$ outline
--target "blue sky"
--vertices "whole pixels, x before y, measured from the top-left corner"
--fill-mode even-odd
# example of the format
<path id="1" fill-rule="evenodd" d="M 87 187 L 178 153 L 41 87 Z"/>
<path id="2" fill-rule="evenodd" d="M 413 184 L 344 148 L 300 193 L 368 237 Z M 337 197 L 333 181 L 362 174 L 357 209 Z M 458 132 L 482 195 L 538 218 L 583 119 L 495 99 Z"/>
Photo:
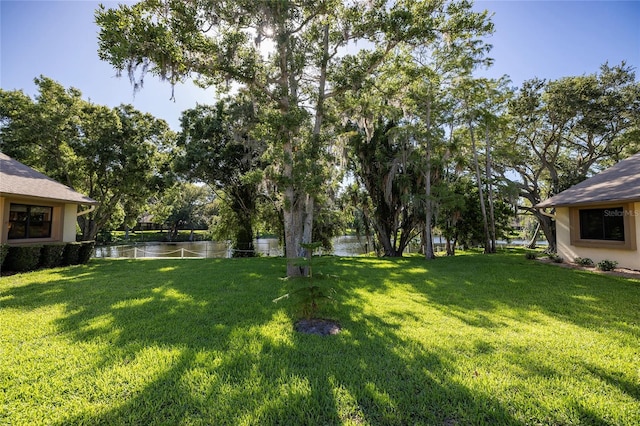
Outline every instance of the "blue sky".
<path id="1" fill-rule="evenodd" d="M 216 93 L 211 89 L 205 91 L 189 83 L 176 87 L 176 102 L 170 101 L 171 90 L 169 85 L 149 76 L 145 80 L 145 87 L 134 96 L 128 77 L 117 78 L 110 65 L 99 60 L 97 54 L 97 30 L 93 17 L 99 1 L 16 1 L 0 0 L 0 88 L 7 90 L 21 89 L 31 96 L 35 94 L 34 78 L 40 75 L 50 77 L 66 87 L 77 87 L 83 94 L 84 98 L 98 104 L 113 106 L 123 103 L 131 103 L 138 109 L 166 120 L 174 130 L 179 130 L 179 118 L 181 111 L 194 107 L 196 103 L 213 103 Z M 602 63 L 618 64 L 623 60 L 635 68 L 640 80 L 640 0 L 624 1 L 504 1 L 476 1 L 475 9 L 487 9 L 494 13 L 495 34 L 486 40 L 495 46 L 490 54 L 495 60 L 494 67 L 481 73 L 492 78 L 508 74 L 516 86 L 533 77 L 555 79 L 566 76 L 596 73 Z M 113 7 L 118 3 L 104 0 L 103 4 Z"/>

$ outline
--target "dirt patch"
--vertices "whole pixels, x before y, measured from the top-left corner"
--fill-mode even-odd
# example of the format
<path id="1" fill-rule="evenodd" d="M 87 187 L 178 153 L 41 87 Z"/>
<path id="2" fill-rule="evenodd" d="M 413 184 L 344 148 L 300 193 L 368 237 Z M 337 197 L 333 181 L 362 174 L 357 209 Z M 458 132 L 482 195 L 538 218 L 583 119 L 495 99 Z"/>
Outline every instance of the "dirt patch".
<path id="1" fill-rule="evenodd" d="M 596 267 L 592 266 L 584 266 L 573 263 L 569 263 L 565 262 L 561 263 L 554 263 L 551 259 L 545 258 L 536 259 L 543 263 L 555 265 L 562 267 L 576 270 L 580 270 L 587 271 L 599 274 L 608 275 L 618 276 L 630 279 L 640 280 L 640 271 L 631 269 L 621 268 L 616 268 L 612 271 L 599 271 Z"/>
<path id="2" fill-rule="evenodd" d="M 313 334 L 325 336 L 338 334 L 341 330 L 340 325 L 336 321 L 325 319 L 302 319 L 295 322 L 294 329 L 298 332 L 308 334 Z"/>

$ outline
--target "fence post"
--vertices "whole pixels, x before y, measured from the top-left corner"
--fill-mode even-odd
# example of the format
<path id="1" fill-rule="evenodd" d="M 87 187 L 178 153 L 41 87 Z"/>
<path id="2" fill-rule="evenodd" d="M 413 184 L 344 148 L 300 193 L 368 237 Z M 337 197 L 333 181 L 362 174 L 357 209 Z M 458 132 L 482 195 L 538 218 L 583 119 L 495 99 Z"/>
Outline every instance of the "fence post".
<path id="1" fill-rule="evenodd" d="M 184 258 L 184 248 L 181 248 L 181 259 Z"/>
<path id="2" fill-rule="evenodd" d="M 137 247 L 134 247 L 134 259 L 138 258 L 137 257 Z"/>

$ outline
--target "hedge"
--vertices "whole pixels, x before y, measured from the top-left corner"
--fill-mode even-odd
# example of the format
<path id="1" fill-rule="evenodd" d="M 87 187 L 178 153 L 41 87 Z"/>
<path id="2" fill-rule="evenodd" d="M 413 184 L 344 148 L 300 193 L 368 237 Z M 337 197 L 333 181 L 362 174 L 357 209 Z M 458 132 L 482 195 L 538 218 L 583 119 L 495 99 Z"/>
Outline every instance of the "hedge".
<path id="1" fill-rule="evenodd" d="M 86 264 L 90 260 L 93 255 L 95 247 L 95 241 L 82 241 L 81 244 L 78 255 L 78 260 L 80 264 Z"/>
<path id="2" fill-rule="evenodd" d="M 51 268 L 61 266 L 62 264 L 63 255 L 66 244 L 64 242 L 59 244 L 51 244 L 43 245 L 41 250 L 39 268 Z"/>
<path id="3" fill-rule="evenodd" d="M 3 245 L 0 245 L 0 269 L 1 269 L 5 259 L 7 255 L 9 250 L 9 246 L 5 244 L 1 244 Z"/>
<path id="4" fill-rule="evenodd" d="M 65 266 L 71 265 L 75 265 L 79 264 L 79 254 L 81 243 L 79 242 L 71 242 L 66 244 L 63 254 L 63 258 L 62 263 Z"/>
<path id="5" fill-rule="evenodd" d="M 0 264 L 3 271 L 22 272 L 30 271 L 42 268 L 48 268 L 71 265 L 86 264 L 92 257 L 95 245 L 95 241 L 87 241 L 83 242 L 57 243 L 41 245 L 18 245 L 14 246 L 6 245 L 0 245 Z"/>
<path id="6" fill-rule="evenodd" d="M 43 245 L 25 245 L 23 246 L 9 246 L 8 253 L 3 263 L 3 269 L 15 272 L 22 272 L 31 271 L 37 269 L 39 265 L 41 252 Z"/>

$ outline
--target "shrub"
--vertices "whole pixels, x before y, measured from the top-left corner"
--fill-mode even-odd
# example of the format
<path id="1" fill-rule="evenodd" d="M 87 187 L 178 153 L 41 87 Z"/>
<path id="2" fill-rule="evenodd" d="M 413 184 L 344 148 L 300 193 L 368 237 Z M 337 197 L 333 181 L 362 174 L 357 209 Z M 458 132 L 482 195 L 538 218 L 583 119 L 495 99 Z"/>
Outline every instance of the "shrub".
<path id="1" fill-rule="evenodd" d="M 9 246 L 5 244 L 1 244 L 3 245 L 0 245 L 0 267 L 2 266 L 7 255 L 9 250 Z"/>
<path id="2" fill-rule="evenodd" d="M 537 254 L 532 252 L 528 252 L 524 254 L 525 258 L 525 259 L 530 260 L 535 260 L 537 258 Z"/>
<path id="3" fill-rule="evenodd" d="M 607 260 L 606 259 L 601 261 L 597 263 L 597 268 L 602 271 L 611 271 L 615 269 L 619 262 L 615 261 Z"/>
<path id="4" fill-rule="evenodd" d="M 99 243 L 103 244 L 107 244 L 113 242 L 114 240 L 113 236 L 110 230 L 104 230 L 104 229 L 100 231 L 96 237 L 96 239 Z"/>
<path id="5" fill-rule="evenodd" d="M 9 246 L 8 252 L 3 263 L 3 269 L 15 272 L 22 272 L 31 271 L 37 269 L 40 262 L 40 254 L 42 249 L 42 245 L 25 245 L 23 246 Z"/>
<path id="6" fill-rule="evenodd" d="M 93 255 L 94 250 L 95 246 L 95 241 L 83 241 L 80 246 L 78 256 L 78 264 L 86 264 L 90 260 Z"/>
<path id="7" fill-rule="evenodd" d="M 64 250 L 62 264 L 66 266 L 69 265 L 75 265 L 79 263 L 79 255 L 81 243 L 77 242 L 70 242 L 65 245 Z"/>
<path id="8" fill-rule="evenodd" d="M 594 264 L 593 260 L 589 258 L 586 258 L 576 257 L 574 260 L 575 263 L 582 266 L 593 266 Z"/>
<path id="9" fill-rule="evenodd" d="M 39 266 L 43 268 L 51 268 L 56 267 L 62 265 L 63 255 L 65 247 L 65 244 L 48 244 L 43 246 L 41 251 L 40 256 Z"/>
<path id="10" fill-rule="evenodd" d="M 324 306 L 330 303 L 336 303 L 334 296 L 336 292 L 333 288 L 314 285 L 313 264 L 313 251 L 321 246 L 322 242 L 313 242 L 300 245 L 307 250 L 307 255 L 299 266 L 305 267 L 309 275 L 299 279 L 309 284 L 290 292 L 273 300 L 276 303 L 284 299 L 292 299 L 293 305 L 297 315 L 302 318 L 309 319 L 314 319 L 319 318 L 319 314 Z"/>
<path id="11" fill-rule="evenodd" d="M 554 253 L 550 253 L 548 256 L 550 260 L 554 262 L 555 263 L 563 263 L 564 259 L 560 256 Z"/>

